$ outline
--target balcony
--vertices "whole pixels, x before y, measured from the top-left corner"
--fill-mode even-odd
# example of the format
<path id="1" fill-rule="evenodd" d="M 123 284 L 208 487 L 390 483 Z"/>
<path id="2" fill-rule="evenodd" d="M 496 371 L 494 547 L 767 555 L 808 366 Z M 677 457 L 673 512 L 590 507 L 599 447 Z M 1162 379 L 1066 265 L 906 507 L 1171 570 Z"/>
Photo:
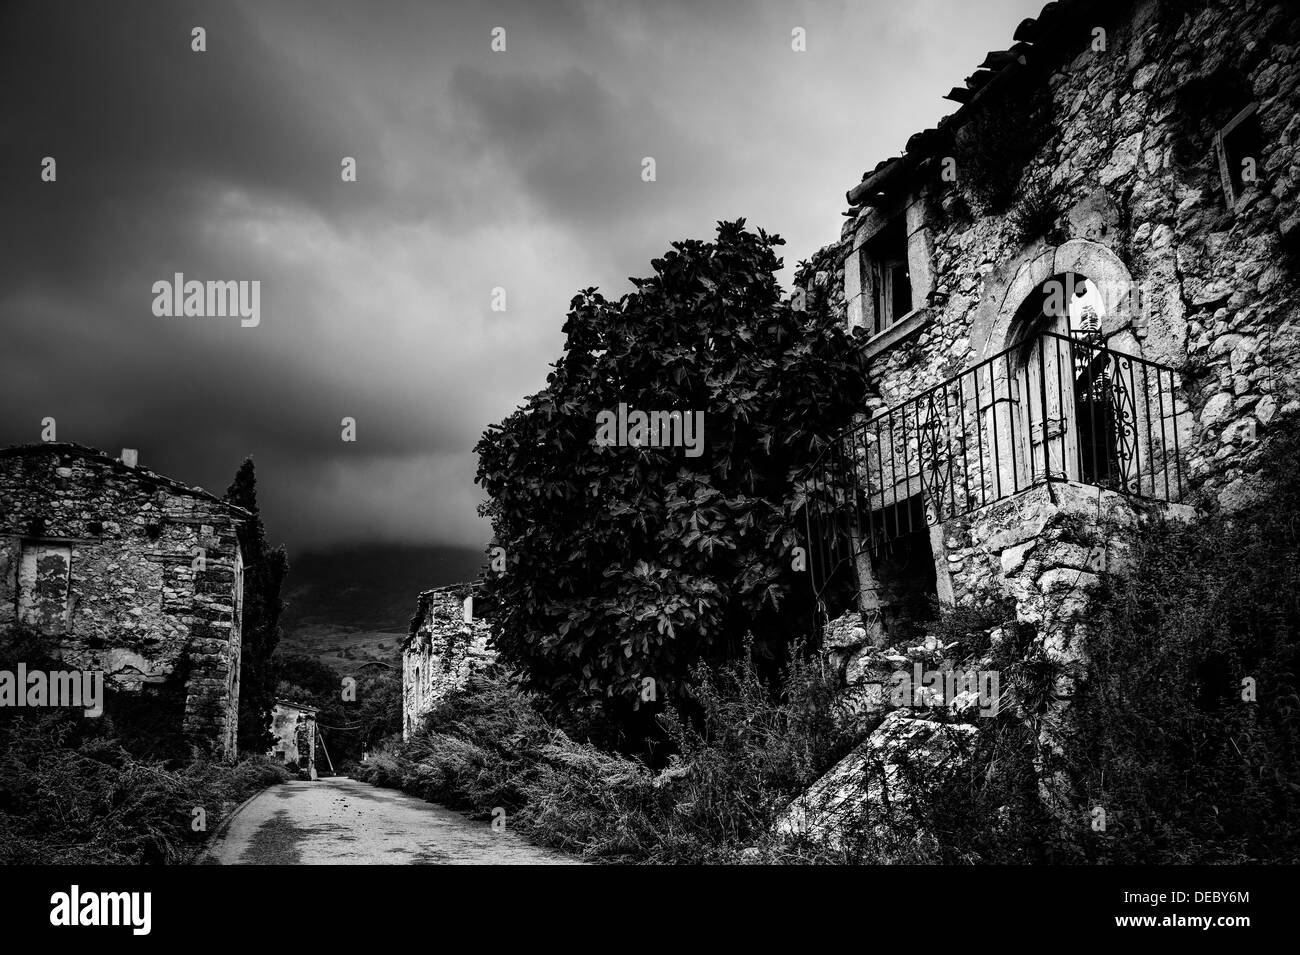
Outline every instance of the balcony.
<path id="1" fill-rule="evenodd" d="M 975 512 L 980 508 L 1050 482 L 1075 482 L 1154 500 L 1181 502 L 1185 490 L 1179 447 L 1187 415 L 1172 368 L 1109 348 L 1100 337 L 1042 332 L 848 430 L 824 452 L 804 477 L 804 512 L 814 587 L 820 596 L 834 577 L 849 572 L 862 552 L 875 552 L 895 538 Z"/>

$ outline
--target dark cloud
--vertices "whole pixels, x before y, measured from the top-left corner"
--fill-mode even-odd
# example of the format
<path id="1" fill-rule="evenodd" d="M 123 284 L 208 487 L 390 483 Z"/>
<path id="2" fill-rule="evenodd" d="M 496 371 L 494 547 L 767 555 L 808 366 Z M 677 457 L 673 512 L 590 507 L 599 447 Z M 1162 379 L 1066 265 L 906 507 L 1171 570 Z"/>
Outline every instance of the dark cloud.
<path id="1" fill-rule="evenodd" d="M 571 294 L 593 283 L 616 295 L 676 238 L 711 236 L 715 220 L 742 216 L 786 237 L 789 264 L 836 237 L 844 188 L 946 110 L 939 97 L 1038 5 L 1018 0 L 933 0 L 867 9 L 840 2 L 781 3 L 483 2 L 85 2 L 0 4 L 0 445 L 37 440 L 42 417 L 57 418 L 60 438 L 107 448 L 139 447 L 146 465 L 220 492 L 245 454 L 255 455 L 270 530 L 296 546 L 349 540 L 481 543 L 471 449 L 482 430 L 544 384 Z M 233 320 L 154 317 L 151 284 L 176 272 L 200 279 L 261 280 L 262 325 L 244 330 Z M 41 157 L 58 159 L 58 183 L 39 181 Z M 358 159 L 359 182 L 340 182 L 341 157 Z M 790 52 L 790 29 L 808 29 L 808 53 Z M 490 29 L 507 28 L 508 53 L 489 51 Z M 358 443 L 339 440 L 344 415 L 358 419 Z M 206 27 L 208 52 L 191 52 L 190 29 Z M 489 310 L 493 287 L 507 288 L 509 311 Z M 641 182 L 641 157 L 656 158 L 658 182 Z"/>
<path id="2" fill-rule="evenodd" d="M 552 76 L 529 74 L 493 74 L 475 66 L 463 65 L 453 70 L 449 92 L 469 120 L 466 138 L 483 154 L 507 165 L 533 200 L 540 202 L 548 214 L 587 223 L 605 216 L 617 215 L 625 211 L 640 157 L 633 154 L 625 134 L 633 119 L 628 108 L 599 83 L 592 74 L 574 67 Z"/>

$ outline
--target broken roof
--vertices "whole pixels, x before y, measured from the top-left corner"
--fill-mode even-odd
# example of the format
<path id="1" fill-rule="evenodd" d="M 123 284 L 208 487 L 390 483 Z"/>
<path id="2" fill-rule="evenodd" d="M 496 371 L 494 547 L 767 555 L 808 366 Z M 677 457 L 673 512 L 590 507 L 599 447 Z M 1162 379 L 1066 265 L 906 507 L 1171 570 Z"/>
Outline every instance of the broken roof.
<path id="1" fill-rule="evenodd" d="M 476 580 L 446 585 L 424 591 L 418 595 L 416 611 L 411 620 L 407 634 L 402 643 L 403 649 L 416 634 L 431 602 L 437 597 L 448 597 L 453 598 L 460 602 L 481 588 L 483 582 Z"/>
<path id="2" fill-rule="evenodd" d="M 987 101 L 990 92 L 1031 76 L 1029 68 L 1049 64 L 1063 51 L 1085 36 L 1082 28 L 1095 24 L 1099 18 L 1130 4 L 1132 0 L 1054 0 L 1044 5 L 1037 18 L 1024 19 L 1013 32 L 1013 45 L 1006 50 L 990 51 L 972 74 L 966 78 L 964 87 L 954 87 L 943 97 L 961 104 L 956 112 L 942 118 L 935 127 L 918 132 L 908 139 L 902 155 L 884 160 L 863 174 L 862 181 L 845 193 L 850 209 L 880 204 L 907 178 L 906 174 L 951 146 L 955 134 Z"/>

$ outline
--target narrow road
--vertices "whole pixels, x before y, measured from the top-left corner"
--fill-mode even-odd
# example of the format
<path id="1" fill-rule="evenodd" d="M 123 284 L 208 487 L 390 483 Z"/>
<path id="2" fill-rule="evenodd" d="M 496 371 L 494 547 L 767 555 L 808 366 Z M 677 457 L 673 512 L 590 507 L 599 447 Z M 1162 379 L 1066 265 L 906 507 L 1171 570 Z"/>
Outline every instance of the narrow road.
<path id="1" fill-rule="evenodd" d="M 295 781 L 268 788 L 239 810 L 223 833 L 219 834 L 199 863 L 223 865 L 330 864 L 574 864 L 577 860 L 529 844 L 507 828 L 495 831 L 488 822 L 472 821 L 456 812 L 396 791 L 341 777 L 329 777 L 315 782 Z"/>

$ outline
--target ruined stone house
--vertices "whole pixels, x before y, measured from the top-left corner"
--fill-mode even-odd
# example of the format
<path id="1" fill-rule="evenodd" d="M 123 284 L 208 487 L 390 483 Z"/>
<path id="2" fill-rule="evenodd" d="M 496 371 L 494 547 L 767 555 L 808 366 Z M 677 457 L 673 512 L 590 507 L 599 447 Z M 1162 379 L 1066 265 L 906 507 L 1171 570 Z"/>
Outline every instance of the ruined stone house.
<path id="1" fill-rule="evenodd" d="M 471 674 L 495 661 L 495 652 L 488 647 L 489 631 L 487 621 L 474 609 L 472 601 L 475 590 L 474 584 L 455 584 L 429 590 L 420 594 L 407 636 L 402 645 L 402 703 L 403 739 L 408 738 L 418 727 L 422 716 L 451 689 L 463 685 Z"/>
<path id="2" fill-rule="evenodd" d="M 314 781 L 317 777 L 315 760 L 318 708 L 283 699 L 277 699 L 273 708 L 271 730 L 274 740 L 270 753 L 271 757 L 282 763 L 296 767 L 307 774 Z"/>
<path id="3" fill-rule="evenodd" d="M 912 136 L 902 156 L 883 161 L 850 190 L 841 241 L 818 254 L 808 294 L 826 297 L 857 337 L 872 394 L 861 420 L 834 452 L 857 493 L 851 529 L 816 499 L 841 504 L 844 487 L 816 488 L 812 516 L 834 550 L 815 555 L 826 578 L 853 562 L 863 610 L 881 610 L 878 626 L 888 626 L 888 603 L 910 588 L 923 588 L 950 602 L 1008 587 L 1028 612 L 1048 569 L 1093 570 L 1075 550 L 1062 549 L 1047 568 L 1037 547 L 1055 511 L 1072 508 L 1110 515 L 1200 501 L 1232 509 L 1250 499 L 1253 452 L 1280 412 L 1299 407 L 1300 321 L 1294 243 L 1299 238 L 1300 28 L 1296 7 L 1262 0 L 1193 4 L 1164 0 L 1119 0 L 1109 3 L 1055 2 L 1017 28 L 1010 49 L 990 53 L 977 71 L 947 95 L 962 106 L 937 127 Z M 1035 580 L 1020 579 L 1032 556 Z"/>
<path id="4" fill-rule="evenodd" d="M 850 189 L 840 241 L 820 251 L 798 277 L 810 301 L 828 304 L 854 334 L 872 395 L 857 422 L 828 453 L 808 489 L 807 521 L 814 582 L 829 617 L 853 610 L 827 629 L 827 645 L 851 689 L 879 716 L 879 682 L 891 665 L 880 651 L 931 598 L 955 605 L 1007 600 L 1060 661 L 1075 658 L 1083 596 L 1122 562 L 1125 531 L 1149 513 L 1189 514 L 1194 506 L 1237 509 L 1251 500 L 1259 441 L 1283 413 L 1300 409 L 1300 6 L 1271 1 L 1061 0 L 1018 26 L 1007 49 L 992 52 L 948 97 L 959 107 L 935 127 L 912 135 L 901 155 L 881 161 Z"/>
<path id="5" fill-rule="evenodd" d="M 104 672 L 106 687 L 124 699 L 167 696 L 178 701 L 176 732 L 193 748 L 233 759 L 236 754 L 243 564 L 236 531 L 251 515 L 201 489 L 188 486 L 138 466 L 134 450 L 116 459 L 96 450 L 67 442 L 0 448 L 0 632 L 22 630 L 45 639 L 52 654 L 76 669 Z"/>

